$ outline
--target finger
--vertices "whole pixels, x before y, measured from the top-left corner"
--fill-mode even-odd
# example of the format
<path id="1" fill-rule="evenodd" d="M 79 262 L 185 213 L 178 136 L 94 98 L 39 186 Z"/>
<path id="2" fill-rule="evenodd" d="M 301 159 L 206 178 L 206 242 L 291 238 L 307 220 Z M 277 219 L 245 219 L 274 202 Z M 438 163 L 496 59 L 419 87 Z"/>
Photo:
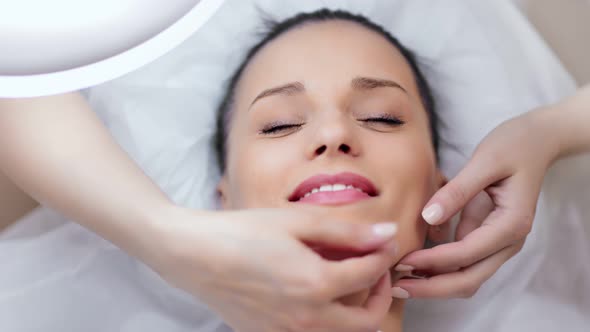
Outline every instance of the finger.
<path id="1" fill-rule="evenodd" d="M 323 273 L 325 274 L 328 286 L 328 294 L 333 300 L 360 291 L 365 290 L 376 284 L 379 279 L 386 273 L 395 262 L 397 254 L 397 244 L 392 241 L 380 249 L 370 254 L 360 257 L 350 258 L 336 262 L 326 262 L 327 266 Z"/>
<path id="2" fill-rule="evenodd" d="M 330 331 L 348 331 L 352 332 L 363 331 L 377 331 L 388 312 L 392 302 L 391 289 L 391 278 L 388 270 L 372 288 L 368 297 L 363 306 L 346 306 L 339 303 L 335 303 L 323 310 L 321 315 L 323 318 L 322 326 L 326 327 L 331 327 Z"/>
<path id="3" fill-rule="evenodd" d="M 494 199 L 495 207 L 480 227 L 476 229 L 457 242 L 440 245 L 431 249 L 422 250 L 411 253 L 402 259 L 401 264 L 412 266 L 417 270 L 425 270 L 430 272 L 447 271 L 451 268 L 466 267 L 526 238 L 531 229 L 535 211 L 537 190 L 528 182 L 526 177 L 519 177 L 515 176 L 504 181 L 497 186 L 486 191 L 494 191 L 490 194 Z"/>
<path id="4" fill-rule="evenodd" d="M 495 254 L 471 266 L 456 272 L 438 275 L 427 279 L 402 279 L 397 282 L 394 287 L 394 294 L 399 294 L 408 295 L 404 298 L 410 297 L 415 298 L 466 298 L 471 297 L 477 292 L 481 285 L 491 277 L 503 264 L 517 253 L 522 247 L 523 242 L 506 248 Z"/>
<path id="5" fill-rule="evenodd" d="M 476 154 L 459 173 L 459 174 L 440 189 L 435 194 L 426 205 L 426 208 L 423 210 L 422 215 L 425 221 L 432 225 L 437 225 L 446 221 L 461 210 L 475 195 L 490 185 L 509 175 L 495 168 L 496 162 L 491 162 L 481 154 Z"/>
<path id="6" fill-rule="evenodd" d="M 514 232 L 514 224 L 519 223 L 510 216 L 505 216 L 501 213 L 494 211 L 488 218 L 491 222 L 484 222 L 484 224 L 467 235 L 462 240 L 455 242 L 440 245 L 430 249 L 420 250 L 409 254 L 400 261 L 400 264 L 414 267 L 414 270 L 421 270 L 431 272 L 435 274 L 455 268 L 467 267 L 523 239 L 521 232 Z"/>
<path id="7" fill-rule="evenodd" d="M 397 232 L 397 224 L 389 222 L 370 225 L 342 221 L 318 220 L 310 220 L 306 221 L 294 221 L 290 226 L 292 231 L 297 238 L 311 245 L 315 245 L 330 248 L 347 249 L 364 252 L 375 250 L 389 241 L 394 237 Z"/>
<path id="8" fill-rule="evenodd" d="M 434 226 L 430 226 L 428 230 L 428 239 L 434 243 L 439 244 L 441 244 L 450 241 L 451 225 L 450 223 L 444 223 L 439 225 Z"/>
<path id="9" fill-rule="evenodd" d="M 461 213 L 460 219 L 455 232 L 455 240 L 458 241 L 464 239 L 466 235 L 470 233 L 482 225 L 484 221 L 494 209 L 494 204 L 491 198 L 485 191 L 481 191 L 468 203 Z"/>

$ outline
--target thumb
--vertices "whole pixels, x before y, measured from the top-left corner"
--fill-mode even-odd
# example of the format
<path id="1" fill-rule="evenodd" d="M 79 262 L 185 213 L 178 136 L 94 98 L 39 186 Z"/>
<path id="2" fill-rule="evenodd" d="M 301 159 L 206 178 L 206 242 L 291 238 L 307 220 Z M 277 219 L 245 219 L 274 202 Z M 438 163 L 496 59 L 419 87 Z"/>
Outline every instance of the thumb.
<path id="1" fill-rule="evenodd" d="M 312 246 L 323 247 L 337 249 L 359 251 L 372 251 L 381 247 L 392 240 L 397 232 L 397 224 L 389 222 L 374 224 L 361 224 L 343 221 L 321 220 L 317 222 L 312 221 L 296 223 L 296 227 L 293 231 L 295 236 L 300 240 Z"/>
<path id="2" fill-rule="evenodd" d="M 431 225 L 439 225 L 445 222 L 457 213 L 475 196 L 490 185 L 504 178 L 507 174 L 502 174 L 499 168 L 496 167 L 497 163 L 489 163 L 483 161 L 475 155 L 460 172 L 457 176 L 450 181 L 437 191 L 427 204 L 422 213 L 424 220 Z"/>

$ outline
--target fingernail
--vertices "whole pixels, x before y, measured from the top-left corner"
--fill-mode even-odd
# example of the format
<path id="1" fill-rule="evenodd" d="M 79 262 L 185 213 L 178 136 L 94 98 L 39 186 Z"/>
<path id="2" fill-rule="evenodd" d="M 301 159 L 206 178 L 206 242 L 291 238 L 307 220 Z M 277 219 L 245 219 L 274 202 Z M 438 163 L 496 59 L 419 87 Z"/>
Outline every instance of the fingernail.
<path id="1" fill-rule="evenodd" d="M 414 267 L 409 265 L 399 264 L 395 266 L 395 270 L 399 272 L 409 272 L 414 270 Z"/>
<path id="2" fill-rule="evenodd" d="M 393 297 L 401 299 L 408 299 L 410 296 L 408 292 L 402 288 L 398 287 L 394 287 L 391 289 L 392 297 Z"/>
<path id="3" fill-rule="evenodd" d="M 391 237 L 397 233 L 397 225 L 394 223 L 380 223 L 372 226 L 373 232 L 373 234 L 381 238 L 387 238 Z"/>
<path id="4" fill-rule="evenodd" d="M 432 205 L 423 210 L 422 215 L 423 219 L 430 225 L 434 225 L 438 222 L 439 222 L 443 215 L 443 210 L 441 205 L 437 203 L 436 203 Z"/>

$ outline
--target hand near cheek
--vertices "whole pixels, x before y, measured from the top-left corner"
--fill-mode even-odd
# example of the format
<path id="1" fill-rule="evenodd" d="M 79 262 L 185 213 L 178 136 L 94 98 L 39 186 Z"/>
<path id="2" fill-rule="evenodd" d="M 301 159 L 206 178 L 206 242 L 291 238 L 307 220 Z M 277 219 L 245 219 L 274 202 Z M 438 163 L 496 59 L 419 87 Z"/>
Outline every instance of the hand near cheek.
<path id="1" fill-rule="evenodd" d="M 538 197 L 546 170 L 558 154 L 556 145 L 547 134 L 546 128 L 530 113 L 504 123 L 489 134 L 477 148 L 472 158 L 458 175 L 436 193 L 423 212 L 424 219 L 433 226 L 428 235 L 436 242 L 442 242 L 449 230 L 448 220 L 462 209 L 460 220 L 455 233 L 455 241 L 411 253 L 402 259 L 396 269 L 431 276 L 424 279 L 402 279 L 394 285 L 393 292 L 395 297 L 438 298 L 463 298 L 473 296 L 484 282 L 490 278 L 504 263 L 521 250 L 525 240 L 532 227 Z"/>
<path id="2" fill-rule="evenodd" d="M 377 331 L 392 302 L 389 269 L 397 253 L 395 239 L 396 225 L 391 223 L 364 225 L 331 220 L 320 214 L 314 214 L 299 210 L 254 209 L 238 211 L 210 212 L 203 216 L 183 208 L 175 208 L 167 213 L 154 236 L 161 244 L 151 265 L 166 281 L 197 296 L 219 314 L 229 326 L 240 332 L 270 332 L 289 331 L 294 332 L 337 331 L 342 332 Z M 341 248 L 367 254 L 338 261 L 323 259 L 312 247 Z M 361 294 L 360 302 L 346 303 L 340 300 L 354 293 Z"/>

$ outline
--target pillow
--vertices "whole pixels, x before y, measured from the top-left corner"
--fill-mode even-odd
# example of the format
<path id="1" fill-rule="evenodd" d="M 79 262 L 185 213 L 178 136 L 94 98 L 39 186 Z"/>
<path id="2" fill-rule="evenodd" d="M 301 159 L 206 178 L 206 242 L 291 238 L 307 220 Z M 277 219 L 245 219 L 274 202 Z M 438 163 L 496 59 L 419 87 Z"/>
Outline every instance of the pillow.
<path id="1" fill-rule="evenodd" d="M 219 176 L 210 142 L 214 129 L 215 111 L 226 82 L 250 46 L 257 41 L 256 33 L 260 27 L 260 12 L 269 13 L 278 19 L 322 7 L 341 8 L 367 16 L 390 31 L 418 55 L 422 69 L 431 84 L 439 107 L 441 144 L 441 167 L 449 178 L 458 172 L 480 140 L 499 123 L 537 106 L 553 102 L 574 91 L 575 84 L 556 58 L 509 1 L 450 0 L 446 1 L 416 0 L 325 0 L 321 1 L 228 0 L 206 25 L 179 47 L 156 61 L 122 78 L 84 91 L 87 98 L 119 143 L 153 180 L 178 204 L 194 208 L 215 208 L 214 188 Z M 62 311 L 79 318 L 73 321 L 86 331 L 118 330 L 123 331 L 227 331 L 200 303 L 167 285 L 140 263 L 72 223 L 64 223 L 38 235 L 44 241 L 35 241 L 29 232 L 15 230 L 0 242 L 0 254 L 4 263 L 18 260 L 18 272 L 0 273 L 0 330 L 13 330 L 36 323 L 26 318 L 33 302 L 35 312 L 43 312 L 44 327 L 60 327 Z M 548 266 L 566 255 L 564 251 L 551 250 L 570 237 L 577 235 L 578 253 L 588 248 L 577 229 L 583 219 L 571 202 L 550 207 L 545 203 L 564 187 L 542 196 L 535 228 L 521 254 L 507 264 L 483 287 L 475 298 L 467 301 L 410 301 L 406 329 L 413 331 L 484 331 L 527 330 L 528 318 L 539 310 L 552 319 L 553 324 L 541 324 L 548 329 L 557 325 L 577 327 L 584 326 L 583 315 L 574 314 L 588 303 L 571 301 L 571 291 L 583 289 L 562 276 L 555 278 Z M 566 212 L 571 214 L 558 242 L 546 247 L 556 213 Z M 550 280 L 555 290 L 564 294 L 549 297 L 537 294 L 541 284 Z M 582 261 L 590 262 L 587 256 L 581 254 L 575 257 L 580 267 L 573 272 L 582 277 L 588 268 Z M 16 228 L 29 229 L 43 217 L 31 216 Z M 59 252 L 62 258 L 57 266 L 41 252 Z M 113 307 L 111 297 L 103 293 L 106 284 L 111 294 L 124 294 Z M 559 316 L 551 315 L 558 302 L 575 310 L 560 310 Z M 15 292 L 19 294 L 19 302 L 9 301 Z M 19 248 L 30 247 L 23 257 Z M 71 251 L 70 261 L 62 257 Z M 102 312 L 96 319 L 91 312 Z M 544 278 L 535 278 L 542 270 Z"/>

